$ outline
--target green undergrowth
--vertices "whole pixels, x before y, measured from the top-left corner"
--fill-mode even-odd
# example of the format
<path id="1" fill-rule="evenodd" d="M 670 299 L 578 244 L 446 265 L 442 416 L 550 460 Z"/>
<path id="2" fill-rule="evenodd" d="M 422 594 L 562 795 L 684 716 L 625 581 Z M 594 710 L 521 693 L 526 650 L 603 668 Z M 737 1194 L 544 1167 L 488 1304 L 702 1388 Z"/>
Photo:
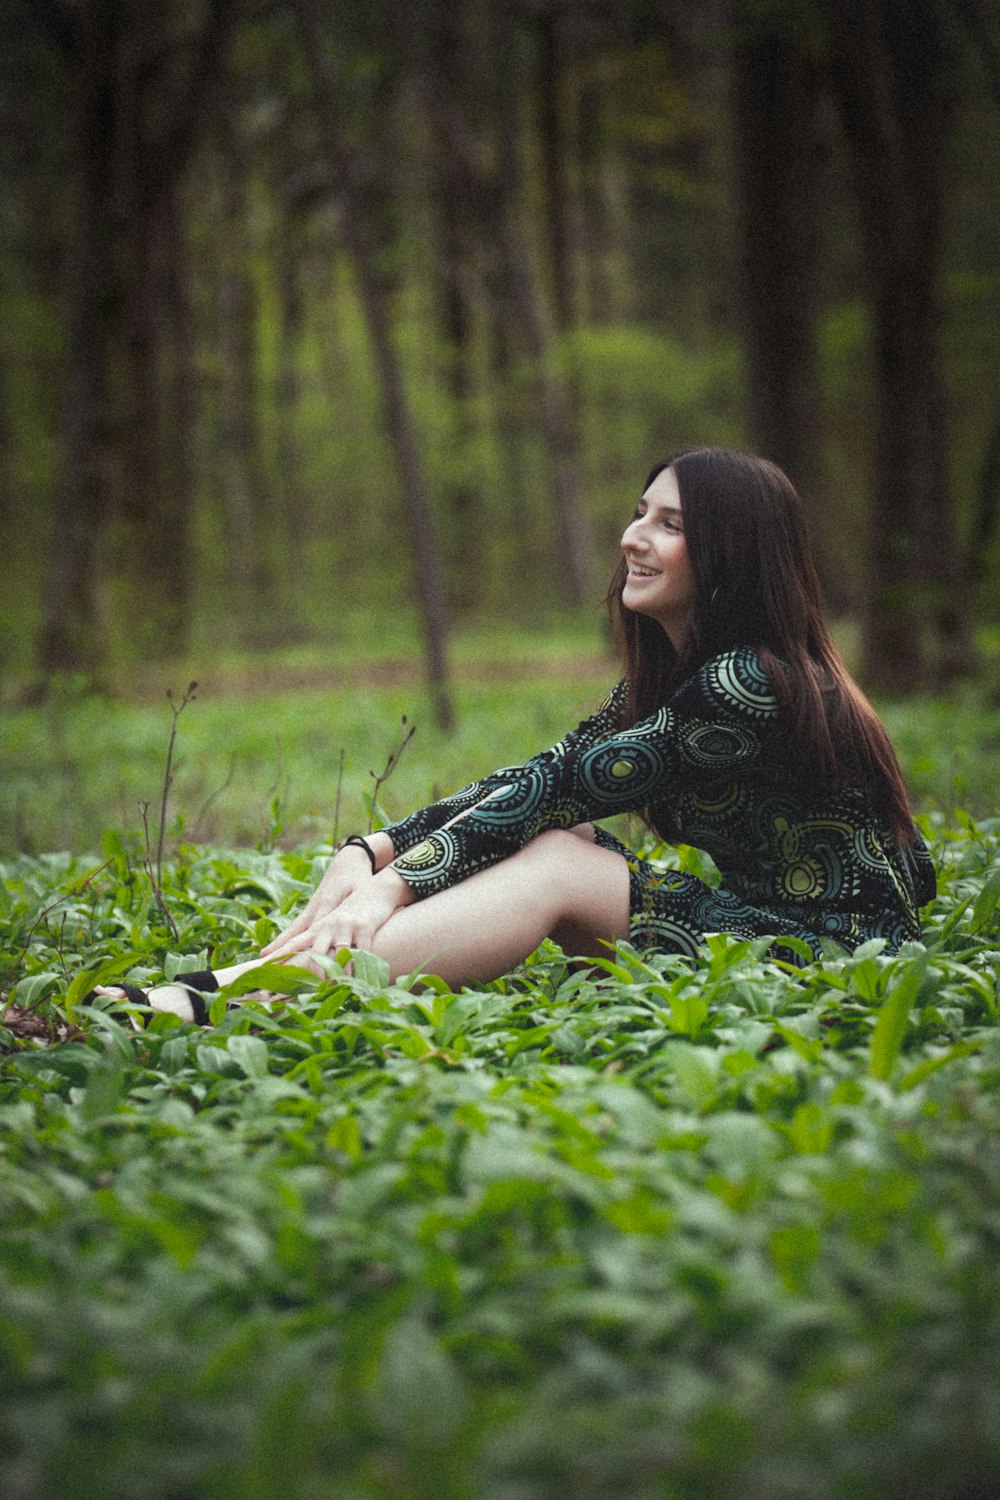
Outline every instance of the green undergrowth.
<path id="1" fill-rule="evenodd" d="M 137 980 L 245 953 L 301 900 L 324 861 L 324 850 L 260 853 L 188 847 L 162 873 L 171 934 L 134 853 L 114 834 L 99 858 L 22 857 L 0 868 L 7 1002 L 0 1063 L 0 1489 L 8 1500 L 309 1500 L 313 1497 L 628 1500 L 968 1499 L 995 1493 L 1000 1471 L 1000 820 L 929 826 L 941 884 L 921 943 L 889 958 L 875 945 L 795 971 L 769 960 L 758 944 L 711 938 L 699 962 L 619 951 L 598 969 L 577 973 L 547 944 L 518 972 L 479 991 L 389 983 L 374 959 L 323 980 L 284 971 L 287 997 L 271 1004 L 217 996 L 206 1029 L 157 1015 L 146 1028 L 79 1002 L 92 981 L 128 971 Z"/>

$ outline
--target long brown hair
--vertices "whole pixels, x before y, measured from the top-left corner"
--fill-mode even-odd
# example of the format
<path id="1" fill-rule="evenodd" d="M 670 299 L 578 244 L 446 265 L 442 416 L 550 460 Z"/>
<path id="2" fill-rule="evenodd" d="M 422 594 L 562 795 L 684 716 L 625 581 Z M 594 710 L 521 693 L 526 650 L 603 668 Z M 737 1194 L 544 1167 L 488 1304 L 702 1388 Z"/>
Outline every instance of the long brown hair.
<path id="1" fill-rule="evenodd" d="M 774 464 L 749 453 L 701 446 L 677 452 L 652 470 L 644 490 L 667 467 L 674 471 L 680 493 L 685 537 L 696 588 L 685 645 L 680 656 L 657 621 L 627 609 L 621 601 L 628 567 L 623 557 L 613 577 L 607 600 L 629 687 L 622 728 L 656 712 L 683 678 L 712 656 L 741 645 L 759 650 L 798 754 L 825 786 L 854 781 L 870 787 L 896 838 L 903 843 L 913 842 L 913 825 L 899 764 L 881 721 L 843 664 L 826 625 L 801 502 L 788 477 Z"/>

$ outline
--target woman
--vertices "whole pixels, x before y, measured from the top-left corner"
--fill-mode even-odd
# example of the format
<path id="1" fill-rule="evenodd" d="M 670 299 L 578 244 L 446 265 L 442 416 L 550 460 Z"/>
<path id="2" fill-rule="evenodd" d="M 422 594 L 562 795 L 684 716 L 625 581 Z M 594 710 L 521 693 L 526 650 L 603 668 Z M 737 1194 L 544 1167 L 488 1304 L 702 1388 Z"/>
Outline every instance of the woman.
<path id="1" fill-rule="evenodd" d="M 607 597 L 625 657 L 625 676 L 599 711 L 550 750 L 519 766 L 502 770 L 364 839 L 352 838 L 337 852 L 305 910 L 252 961 L 153 991 L 153 1006 L 194 1013 L 202 1009 L 191 989 L 214 989 L 264 960 L 307 962 L 346 947 L 372 951 L 387 959 L 393 977 L 424 967 L 454 984 L 487 981 L 509 970 L 550 936 L 572 955 L 597 955 L 622 938 L 637 946 L 694 955 L 708 932 L 798 939 L 797 945 L 774 945 L 780 957 L 820 956 L 824 936 L 852 949 L 867 938 L 884 938 L 888 952 L 919 933 L 918 908 L 934 896 L 933 867 L 911 819 L 898 763 L 884 729 L 838 657 L 823 619 L 800 501 L 785 474 L 766 460 L 726 449 L 698 448 L 678 452 L 653 471 L 622 539 L 622 558 Z M 649 864 L 591 820 L 636 811 L 665 839 L 696 845 L 711 855 L 722 874 L 722 888 Z"/>

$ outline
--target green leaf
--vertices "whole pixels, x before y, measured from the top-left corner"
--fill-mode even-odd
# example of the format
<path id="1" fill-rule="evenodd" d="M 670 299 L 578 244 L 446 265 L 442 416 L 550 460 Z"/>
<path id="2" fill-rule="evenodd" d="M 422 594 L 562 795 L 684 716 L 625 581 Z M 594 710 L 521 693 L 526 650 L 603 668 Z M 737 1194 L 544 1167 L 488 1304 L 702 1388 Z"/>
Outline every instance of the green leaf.
<path id="1" fill-rule="evenodd" d="M 130 952 L 106 959 L 93 969 L 87 969 L 77 972 L 67 988 L 64 1004 L 68 1012 L 72 1013 L 74 1007 L 80 1003 L 86 994 L 93 988 L 111 983 L 133 968 L 141 959 L 141 954 Z"/>
<path id="2" fill-rule="evenodd" d="M 922 953 L 916 957 L 905 962 L 900 976 L 890 987 L 881 1007 L 870 1044 L 868 1070 L 869 1076 L 884 1081 L 889 1079 L 901 1048 L 911 1010 L 916 1002 L 927 973 L 929 955 Z"/>
<path id="3" fill-rule="evenodd" d="M 978 933 L 986 924 L 1000 901 L 1000 869 L 992 871 L 974 901 L 970 926 L 971 932 Z"/>
<path id="4" fill-rule="evenodd" d="M 290 964 L 270 962 L 260 965 L 246 972 L 220 989 L 219 994 L 224 1000 L 232 1000 L 260 990 L 283 995 L 296 995 L 315 991 L 321 982 L 310 970 Z"/>
<path id="5" fill-rule="evenodd" d="M 87 1124 L 102 1120 L 117 1110 L 124 1092 L 124 1071 L 120 1064 L 102 1060 L 89 1071 L 80 1107 L 80 1115 Z"/>
<path id="6" fill-rule="evenodd" d="M 367 987 L 374 989 L 385 988 L 390 982 L 390 970 L 388 962 L 377 955 L 362 951 L 351 950 L 351 959 L 355 978 Z"/>
<path id="7" fill-rule="evenodd" d="M 452 1437 L 464 1419 L 467 1405 L 457 1370 L 440 1343 L 422 1321 L 407 1317 L 390 1329 L 384 1343 L 377 1384 L 378 1409 L 383 1428 L 402 1437 L 407 1444 L 423 1450 L 432 1450 Z"/>
<path id="8" fill-rule="evenodd" d="M 267 1075 L 270 1055 L 266 1042 L 262 1038 L 246 1034 L 237 1034 L 229 1037 L 227 1041 L 227 1050 L 236 1060 L 244 1074 L 249 1078 L 262 1078 Z"/>

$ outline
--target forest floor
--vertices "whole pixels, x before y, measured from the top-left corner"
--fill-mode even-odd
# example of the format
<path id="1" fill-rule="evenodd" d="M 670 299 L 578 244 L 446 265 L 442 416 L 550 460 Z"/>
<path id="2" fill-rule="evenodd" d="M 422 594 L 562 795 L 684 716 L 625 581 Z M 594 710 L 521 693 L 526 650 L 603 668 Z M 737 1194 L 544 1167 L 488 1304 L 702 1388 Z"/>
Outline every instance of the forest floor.
<path id="1" fill-rule="evenodd" d="M 199 688 L 179 719 L 166 831 L 168 848 L 189 841 L 267 848 L 338 836 L 368 826 L 374 782 L 409 730 L 416 729 L 379 796 L 386 816 L 395 818 L 500 765 L 515 763 L 553 742 L 601 702 L 618 670 L 597 617 L 571 629 L 467 631 L 456 638 L 452 655 L 457 728 L 447 735 L 434 726 L 418 658 L 398 623 L 374 643 L 362 621 L 337 646 L 210 654 L 179 666 L 118 669 L 104 695 L 85 694 L 66 682 L 40 703 L 24 704 L 9 686 L 0 715 L 0 853 L 95 849 L 108 826 L 138 837 L 143 802 L 158 820 L 172 716 L 192 678 Z M 1000 707 L 991 688 L 965 684 L 954 693 L 878 703 L 901 756 L 916 810 L 950 817 L 958 806 L 975 816 L 990 816 L 1000 805 Z"/>

